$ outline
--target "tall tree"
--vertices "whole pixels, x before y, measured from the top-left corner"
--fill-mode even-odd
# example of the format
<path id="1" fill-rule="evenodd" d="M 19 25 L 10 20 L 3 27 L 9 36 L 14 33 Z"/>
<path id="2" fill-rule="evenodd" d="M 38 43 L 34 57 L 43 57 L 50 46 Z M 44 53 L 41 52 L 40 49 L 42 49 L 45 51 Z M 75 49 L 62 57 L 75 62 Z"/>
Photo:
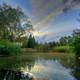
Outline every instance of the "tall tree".
<path id="1" fill-rule="evenodd" d="M 18 8 L 14 8 L 6 4 L 4 4 L 0 6 L 0 38 L 7 39 L 8 39 L 12 41 L 18 38 L 21 38 L 22 35 L 26 33 L 27 27 L 31 29 L 33 27 L 29 25 L 31 24 L 26 23 L 28 26 L 23 27 L 21 24 L 23 19 L 25 18 L 23 17 L 25 17 L 27 21 L 27 18 L 23 11 L 22 12 L 21 8 L 17 7 Z"/>
<path id="2" fill-rule="evenodd" d="M 62 45 L 63 47 L 63 45 L 67 45 L 68 41 L 67 42 L 67 37 L 65 35 L 63 38 L 62 36 L 59 40 L 61 46 Z"/>
<path id="3" fill-rule="evenodd" d="M 73 31 L 73 43 L 75 55 L 75 67 L 76 65 L 75 70 L 75 75 L 78 80 L 80 80 L 80 29 L 77 29 Z"/>
<path id="4" fill-rule="evenodd" d="M 28 48 L 35 48 L 36 44 L 36 42 L 34 36 L 30 35 L 28 41 Z"/>

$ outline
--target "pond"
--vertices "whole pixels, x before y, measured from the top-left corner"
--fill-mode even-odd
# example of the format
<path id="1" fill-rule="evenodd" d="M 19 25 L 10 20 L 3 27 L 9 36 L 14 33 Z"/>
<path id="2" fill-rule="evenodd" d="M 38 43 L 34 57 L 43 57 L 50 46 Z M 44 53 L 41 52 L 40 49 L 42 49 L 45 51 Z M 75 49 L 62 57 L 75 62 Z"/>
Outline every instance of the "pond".
<path id="1" fill-rule="evenodd" d="M 46 53 L 45 57 L 41 57 L 45 55 L 40 54 L 39 53 L 37 57 L 37 54 L 32 54 L 21 56 L 7 57 L 0 57 L 0 69 L 4 69 L 2 68 L 6 69 L 15 70 L 23 71 L 24 75 L 26 73 L 28 73 L 35 77 L 36 80 L 78 80 L 72 75 L 72 71 L 71 67 L 73 66 L 69 65 L 73 62 L 71 60 L 73 59 L 70 59 L 67 57 L 62 56 L 64 57 L 53 57 L 52 55 L 50 56 Z M 13 80 L 15 79 L 11 79 L 9 80 Z"/>
<path id="2" fill-rule="evenodd" d="M 48 60 L 43 59 L 39 60 L 36 60 L 34 64 L 34 66 L 30 66 L 28 63 L 25 68 L 20 68 L 25 72 L 29 72 L 33 74 L 36 78 L 38 80 L 76 80 L 71 74 L 71 70 L 69 69 L 67 69 L 61 65 L 59 61 L 57 59 L 55 60 Z M 30 67 L 31 67 L 31 68 L 30 69 Z"/>

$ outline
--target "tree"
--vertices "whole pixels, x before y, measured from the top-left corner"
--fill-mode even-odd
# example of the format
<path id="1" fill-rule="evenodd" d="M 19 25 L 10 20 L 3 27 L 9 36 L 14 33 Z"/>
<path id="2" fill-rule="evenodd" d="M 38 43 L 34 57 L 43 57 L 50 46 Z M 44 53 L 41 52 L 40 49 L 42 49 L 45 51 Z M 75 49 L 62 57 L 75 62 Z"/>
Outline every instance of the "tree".
<path id="1" fill-rule="evenodd" d="M 67 44 L 68 43 L 66 35 L 65 37 L 61 37 L 59 40 L 60 45 L 62 46 Z"/>
<path id="2" fill-rule="evenodd" d="M 76 29 L 74 30 L 73 31 L 73 35 L 72 33 L 73 37 L 73 42 L 74 50 L 77 56 L 78 54 L 80 57 L 80 29 Z"/>
<path id="3" fill-rule="evenodd" d="M 53 42 L 49 42 L 48 44 L 50 48 L 52 48 L 56 46 L 56 42 L 54 40 Z"/>
<path id="4" fill-rule="evenodd" d="M 75 68 L 75 77 L 79 80 L 80 80 L 80 29 L 77 29 L 73 31 L 73 43 L 75 55 L 75 63 L 76 67 Z"/>
<path id="5" fill-rule="evenodd" d="M 35 48 L 36 44 L 36 42 L 34 36 L 30 35 L 28 39 L 28 48 Z"/>
<path id="6" fill-rule="evenodd" d="M 13 41 L 17 39 L 17 38 L 21 38 L 23 34 L 24 35 L 26 33 L 27 29 L 27 27 L 31 29 L 32 27 L 32 25 L 27 23 L 27 18 L 23 11 L 22 12 L 21 8 L 17 7 L 18 8 L 14 8 L 6 4 L 4 4 L 0 6 L 0 38 L 3 39 L 7 39 L 11 41 Z M 27 26 L 23 27 L 21 24 L 23 20 L 24 23 L 24 16 L 26 18 L 26 22 Z"/>

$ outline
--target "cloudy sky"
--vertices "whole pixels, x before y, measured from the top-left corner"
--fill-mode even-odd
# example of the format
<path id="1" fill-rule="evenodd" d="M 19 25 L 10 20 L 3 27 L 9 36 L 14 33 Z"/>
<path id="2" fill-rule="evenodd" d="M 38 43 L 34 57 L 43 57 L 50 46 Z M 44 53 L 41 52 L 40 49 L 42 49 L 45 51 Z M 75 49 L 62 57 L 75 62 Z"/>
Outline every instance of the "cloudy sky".
<path id="1" fill-rule="evenodd" d="M 51 41 L 56 40 L 62 36 L 69 35 L 71 34 L 74 29 L 79 28 L 80 28 L 79 23 L 77 20 L 78 16 L 79 18 L 80 10 L 80 0 L 0 0 L 0 4 L 5 3 L 6 3 L 14 7 L 19 6 L 23 9 L 24 13 L 30 17 L 28 18 L 30 18 L 34 28 L 34 31 L 32 32 L 36 39 L 40 42 L 46 42 L 44 41 L 48 42 Z"/>

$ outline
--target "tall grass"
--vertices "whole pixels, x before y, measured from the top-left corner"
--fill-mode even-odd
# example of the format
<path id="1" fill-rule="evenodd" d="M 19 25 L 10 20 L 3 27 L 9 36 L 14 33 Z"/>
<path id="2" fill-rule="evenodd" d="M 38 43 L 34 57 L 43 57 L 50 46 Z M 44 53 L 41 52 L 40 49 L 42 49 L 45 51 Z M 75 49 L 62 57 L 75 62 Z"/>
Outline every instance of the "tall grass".
<path id="1" fill-rule="evenodd" d="M 53 50 L 55 52 L 64 52 L 62 53 L 66 52 L 70 52 L 70 47 L 68 46 L 57 46 L 59 47 L 54 47 Z"/>
<path id="2" fill-rule="evenodd" d="M 21 49 L 19 45 L 18 47 L 18 45 L 13 43 L 6 40 L 1 40 L 0 43 L 0 55 L 11 55 L 20 53 Z"/>

